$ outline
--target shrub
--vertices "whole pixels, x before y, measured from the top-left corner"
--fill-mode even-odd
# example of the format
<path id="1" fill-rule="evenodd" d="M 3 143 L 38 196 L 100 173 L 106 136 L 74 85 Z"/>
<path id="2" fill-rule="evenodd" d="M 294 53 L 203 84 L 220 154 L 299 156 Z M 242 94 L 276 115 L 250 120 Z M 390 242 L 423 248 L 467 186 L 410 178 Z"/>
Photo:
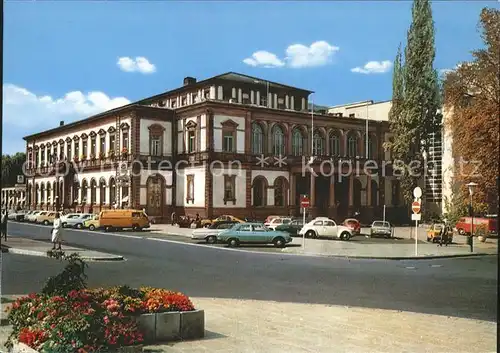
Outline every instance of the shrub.
<path id="1" fill-rule="evenodd" d="M 68 263 L 62 272 L 55 276 L 49 277 L 45 285 L 42 290 L 42 293 L 48 295 L 64 295 L 73 290 L 78 290 L 86 288 L 86 281 L 87 277 L 85 273 L 85 269 L 88 265 L 80 258 L 78 254 L 75 253 L 68 256 L 64 256 L 62 257 L 68 261 Z"/>

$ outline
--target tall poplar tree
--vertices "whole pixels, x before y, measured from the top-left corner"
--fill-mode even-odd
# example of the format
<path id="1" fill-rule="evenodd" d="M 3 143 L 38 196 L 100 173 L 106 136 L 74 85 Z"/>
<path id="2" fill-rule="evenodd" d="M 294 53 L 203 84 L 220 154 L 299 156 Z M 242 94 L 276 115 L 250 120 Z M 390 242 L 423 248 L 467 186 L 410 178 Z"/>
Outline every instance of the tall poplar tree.
<path id="1" fill-rule="evenodd" d="M 402 73 L 403 96 L 402 103 L 398 102 L 391 127 L 395 126 L 394 135 L 394 141 L 391 145 L 394 157 L 404 163 L 399 165 L 401 187 L 405 200 L 409 203 L 413 198 L 412 194 L 413 188 L 417 186 L 423 174 L 423 152 L 428 150 L 431 134 L 438 131 L 440 124 L 440 118 L 437 113 L 440 106 L 440 96 L 438 76 L 433 66 L 435 55 L 434 26 L 432 15 L 431 4 L 429 0 L 414 0 L 412 10 L 412 22 L 407 34 L 407 44 L 405 50 L 405 58 Z M 401 95 L 400 90 L 401 78 L 397 77 L 398 88 L 397 97 Z"/>
<path id="2" fill-rule="evenodd" d="M 392 95 L 392 104 L 389 113 L 389 118 L 390 128 L 394 135 L 399 135 L 404 133 L 404 124 L 402 124 L 401 115 L 404 102 L 404 84 L 403 61 L 401 47 L 401 43 L 398 48 L 398 52 L 394 61 L 393 70 Z M 387 146 L 392 152 L 393 158 L 397 159 L 401 159 L 408 147 L 408 146 L 403 143 L 407 140 L 399 138 L 388 143 Z"/>

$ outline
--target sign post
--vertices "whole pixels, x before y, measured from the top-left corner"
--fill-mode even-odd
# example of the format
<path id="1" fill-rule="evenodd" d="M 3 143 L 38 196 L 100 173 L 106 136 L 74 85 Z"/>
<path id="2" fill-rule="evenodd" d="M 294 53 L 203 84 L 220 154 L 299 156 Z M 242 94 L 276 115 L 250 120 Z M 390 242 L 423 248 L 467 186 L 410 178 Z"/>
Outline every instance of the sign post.
<path id="1" fill-rule="evenodd" d="M 421 206 L 420 199 L 422 195 L 422 191 L 420 187 L 416 187 L 413 191 L 413 196 L 415 197 L 415 201 L 412 204 L 412 212 L 413 210 L 412 220 L 415 220 L 415 256 L 418 256 L 418 222 L 421 218 L 420 210 L 421 212 Z"/>
<path id="2" fill-rule="evenodd" d="M 306 195 L 301 195 L 301 200 L 300 202 L 303 213 L 303 226 L 305 226 L 306 222 L 306 209 L 310 206 L 310 202 L 308 196 Z M 302 247 L 303 245 L 303 251 L 305 248 L 305 232 L 303 235 L 303 242 Z"/>

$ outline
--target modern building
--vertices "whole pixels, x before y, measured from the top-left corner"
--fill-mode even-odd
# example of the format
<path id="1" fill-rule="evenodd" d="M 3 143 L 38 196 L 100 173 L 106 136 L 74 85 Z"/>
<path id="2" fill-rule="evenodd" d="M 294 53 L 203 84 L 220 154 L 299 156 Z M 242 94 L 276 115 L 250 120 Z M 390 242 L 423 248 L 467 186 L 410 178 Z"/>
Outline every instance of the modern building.
<path id="1" fill-rule="evenodd" d="M 427 158 L 427 163 L 428 169 L 422 181 L 422 186 L 424 191 L 423 210 L 427 215 L 439 215 L 443 213 L 445 205 L 444 199 L 443 188 L 446 188 L 446 194 L 449 198 L 451 191 L 448 186 L 444 185 L 444 178 L 450 183 L 451 161 L 447 153 L 443 152 L 443 144 L 446 144 L 446 148 L 451 151 L 451 143 L 449 133 L 446 133 L 447 140 L 445 140 L 444 124 L 441 124 L 441 130 L 432 133 L 430 137 L 430 146 Z M 392 102 L 388 101 L 375 102 L 371 100 L 363 101 L 330 107 L 328 111 L 329 113 L 348 117 L 356 119 L 368 119 L 369 122 L 373 120 L 378 121 L 388 121 Z M 390 140 L 393 136 L 388 132 L 385 139 Z M 443 160 L 446 164 L 446 169 L 443 168 Z"/>
<path id="2" fill-rule="evenodd" d="M 367 136 L 364 121 L 326 112 L 313 114 L 308 108 L 310 91 L 241 74 L 230 72 L 201 81 L 186 76 L 181 87 L 69 124 L 62 122 L 58 127 L 25 137 L 27 154 L 30 165 L 27 185 L 28 201 L 32 208 L 63 208 L 96 212 L 109 207 L 132 207 L 146 210 L 149 216 L 166 221 L 174 210 L 179 215 L 213 217 L 222 214 L 262 218 L 271 214 L 284 215 L 299 214 L 300 194 L 310 195 L 312 214 L 335 217 L 340 220 L 357 211 L 368 220 L 374 215 L 382 215 L 382 205 L 388 204 L 398 208 L 401 204 L 401 198 L 390 168 L 382 164 L 388 157 L 381 146 L 388 135 L 388 123 L 384 121 L 370 121 Z M 363 167 L 367 159 L 377 163 L 367 172 Z"/>

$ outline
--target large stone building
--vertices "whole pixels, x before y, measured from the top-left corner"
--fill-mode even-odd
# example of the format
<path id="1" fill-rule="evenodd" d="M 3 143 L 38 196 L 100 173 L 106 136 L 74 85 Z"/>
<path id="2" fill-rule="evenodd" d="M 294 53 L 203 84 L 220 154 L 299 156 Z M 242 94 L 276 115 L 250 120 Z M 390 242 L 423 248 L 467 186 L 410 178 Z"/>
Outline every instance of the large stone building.
<path id="1" fill-rule="evenodd" d="M 452 162 L 449 157 L 451 147 L 451 143 L 449 131 L 445 131 L 445 125 L 441 124 L 441 130 L 432 133 L 430 137 L 430 146 L 428 155 L 426 156 L 428 169 L 421 181 L 421 186 L 424 190 L 423 207 L 423 213 L 429 216 L 438 215 L 446 212 L 445 207 L 445 199 L 451 197 L 451 190 L 448 184 L 451 182 L 450 173 Z M 330 107 L 327 112 L 335 114 L 341 113 L 352 118 L 368 119 L 368 121 L 389 121 L 389 113 L 392 105 L 392 101 L 386 101 L 376 102 L 369 100 Z M 391 134 L 387 134 L 388 139 L 391 139 Z"/>
<path id="2" fill-rule="evenodd" d="M 200 81 L 187 77 L 181 87 L 89 118 L 25 137 L 28 162 L 28 203 L 34 208 L 58 208 L 96 211 L 116 206 L 145 208 L 149 216 L 165 220 L 173 213 L 209 217 L 225 214 L 262 218 L 270 214 L 299 214 L 300 194 L 310 194 L 313 214 L 335 217 L 341 219 L 358 210 L 366 220 L 382 213 L 382 204 L 397 208 L 401 206 L 401 197 L 389 167 L 385 168 L 382 162 L 390 157 L 381 147 L 388 135 L 388 124 L 384 121 L 370 121 L 367 141 L 364 120 L 350 118 L 341 114 L 313 113 L 307 108 L 310 91 L 231 72 Z M 370 159 L 377 166 L 368 174 L 362 165 Z M 355 168 L 349 175 L 349 168 Z"/>

